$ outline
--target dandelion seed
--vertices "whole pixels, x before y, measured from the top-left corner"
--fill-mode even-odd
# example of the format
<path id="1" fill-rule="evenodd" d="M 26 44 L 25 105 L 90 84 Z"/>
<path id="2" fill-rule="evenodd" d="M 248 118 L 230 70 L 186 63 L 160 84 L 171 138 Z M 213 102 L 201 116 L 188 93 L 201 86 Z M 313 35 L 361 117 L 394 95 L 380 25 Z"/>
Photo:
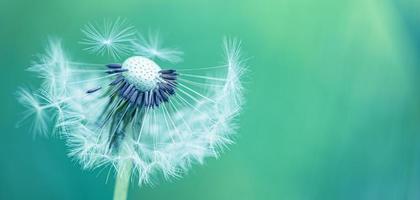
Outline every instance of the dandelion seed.
<path id="1" fill-rule="evenodd" d="M 88 52 L 102 55 L 107 54 L 111 56 L 115 59 L 119 58 L 123 55 L 128 55 L 132 51 L 132 47 L 131 43 L 133 40 L 136 33 L 134 27 L 129 25 L 126 20 L 119 18 L 116 21 L 104 20 L 103 24 L 94 23 L 87 24 L 82 30 L 85 37 L 80 43 L 88 46 L 84 49 L 88 51 Z"/>
<path id="2" fill-rule="evenodd" d="M 21 103 L 26 109 L 26 110 L 23 114 L 22 120 L 18 122 L 17 126 L 21 126 L 24 122 L 28 120 L 32 117 L 36 118 L 32 120 L 31 128 L 33 132 L 35 132 L 43 134 L 47 134 L 48 127 L 47 122 L 47 116 L 43 107 L 39 99 L 34 96 L 28 89 L 20 88 L 16 94 L 18 98 L 19 103 Z"/>
<path id="3" fill-rule="evenodd" d="M 137 36 L 139 37 L 138 41 L 133 41 L 133 44 L 134 54 L 141 55 L 142 55 L 151 59 L 155 58 L 173 63 L 177 63 L 182 61 L 181 55 L 182 57 L 183 53 L 183 52 L 173 48 L 163 48 L 162 45 L 162 40 L 158 32 L 152 33 L 154 32 L 149 32 L 148 36 L 146 37 L 142 35 Z"/>
<path id="4" fill-rule="evenodd" d="M 203 163 L 206 157 L 219 157 L 220 151 L 233 142 L 232 137 L 236 129 L 235 120 L 241 109 L 243 102 L 241 78 L 245 68 L 240 52 L 240 42 L 226 39 L 224 43 L 225 57 L 225 65 L 214 67 L 196 68 L 192 71 L 165 67 L 156 63 L 152 58 L 157 58 L 174 62 L 179 55 L 166 48 L 160 48 L 160 43 L 153 38 L 151 42 L 136 47 L 137 53 L 120 62 L 99 64 L 93 64 L 69 61 L 58 40 L 52 40 L 44 57 L 45 63 L 61 63 L 59 64 L 40 64 L 30 70 L 39 73 L 41 78 L 48 83 L 48 89 L 35 96 L 26 90 L 20 90 L 18 99 L 29 110 L 25 119 L 31 115 L 35 116 L 36 131 L 46 132 L 48 125 L 44 111 L 55 112 L 54 131 L 64 135 L 70 148 L 70 156 L 76 158 L 85 169 L 90 169 L 112 165 L 120 176 L 124 172 L 129 178 L 132 174 L 138 176 L 138 184 L 151 183 L 159 177 L 168 178 L 181 176 L 195 163 Z M 107 28 L 115 31 L 102 33 L 90 28 L 84 31 L 101 43 L 106 43 L 105 39 L 107 35 L 113 35 L 113 52 L 117 52 L 117 48 L 130 49 L 130 46 L 117 46 L 115 32 L 119 32 L 115 24 Z M 204 72 L 219 71 L 210 76 Z M 136 45 L 142 43 L 138 41 L 130 44 Z M 101 48 L 95 50 L 106 51 Z M 149 51 L 154 48 L 156 52 Z M 127 30 L 120 34 L 125 34 Z"/>

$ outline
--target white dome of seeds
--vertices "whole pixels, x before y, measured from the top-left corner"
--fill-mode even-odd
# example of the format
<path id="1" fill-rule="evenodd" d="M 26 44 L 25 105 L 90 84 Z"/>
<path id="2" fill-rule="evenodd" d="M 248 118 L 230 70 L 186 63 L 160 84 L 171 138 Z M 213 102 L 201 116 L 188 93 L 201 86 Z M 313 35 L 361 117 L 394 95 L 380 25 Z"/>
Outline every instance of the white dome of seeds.
<path id="1" fill-rule="evenodd" d="M 143 91 L 147 91 L 152 89 L 156 87 L 158 80 L 159 76 L 159 72 L 161 69 L 155 62 L 145 57 L 141 56 L 132 56 L 124 61 L 122 65 L 122 69 L 127 69 L 128 71 L 123 73 L 123 75 L 127 81 L 135 86 L 139 90 Z"/>

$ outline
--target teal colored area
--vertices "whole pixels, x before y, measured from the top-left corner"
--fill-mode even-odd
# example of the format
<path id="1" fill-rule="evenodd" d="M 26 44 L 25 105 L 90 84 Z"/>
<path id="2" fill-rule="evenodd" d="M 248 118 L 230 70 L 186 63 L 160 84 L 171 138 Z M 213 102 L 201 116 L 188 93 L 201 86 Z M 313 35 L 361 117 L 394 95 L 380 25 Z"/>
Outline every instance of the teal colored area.
<path id="1" fill-rule="evenodd" d="M 209 159 L 204 166 L 195 166 L 185 177 L 151 186 L 130 188 L 129 199 L 210 199 L 214 200 L 249 199 L 279 200 L 376 199 L 386 200 L 405 199 L 420 199 L 420 63 L 419 14 L 420 2 L 415 0 L 320 0 L 202 1 L 190 0 L 168 1 L 149 1 L 129 0 L 112 2 L 95 0 L 52 1 L 0 0 L 0 54 L 2 69 L 0 81 L 0 199 L 112 199 L 114 175 L 106 170 L 83 171 L 75 161 L 68 158 L 65 142 L 57 137 L 35 137 L 26 127 L 14 128 L 23 109 L 16 101 L 14 93 L 19 86 L 39 84 L 39 80 L 25 69 L 37 53 L 41 53 L 49 36 L 60 37 L 72 58 L 88 62 L 108 62 L 101 57 L 92 56 L 82 51 L 80 28 L 89 21 L 123 17 L 129 19 L 140 31 L 159 30 L 168 46 L 177 46 L 185 52 L 183 66 L 219 65 L 222 53 L 221 44 L 223 36 L 235 36 L 243 41 L 243 51 L 250 67 L 246 79 L 246 105 L 240 119 L 240 128 L 235 144 L 218 159 Z"/>

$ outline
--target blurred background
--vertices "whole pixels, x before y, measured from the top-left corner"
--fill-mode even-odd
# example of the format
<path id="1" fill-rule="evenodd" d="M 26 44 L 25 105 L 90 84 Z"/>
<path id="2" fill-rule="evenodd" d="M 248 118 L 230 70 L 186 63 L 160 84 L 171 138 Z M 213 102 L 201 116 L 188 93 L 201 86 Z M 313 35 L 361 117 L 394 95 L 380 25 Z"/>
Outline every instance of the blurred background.
<path id="1" fill-rule="evenodd" d="M 141 31 L 159 30 L 168 45 L 180 47 L 185 53 L 183 65 L 188 66 L 220 64 L 222 37 L 226 35 L 240 38 L 250 67 L 246 82 L 246 105 L 240 119 L 241 127 L 235 144 L 217 160 L 209 159 L 204 166 L 196 166 L 183 178 L 150 186 L 130 188 L 129 199 L 207 199 L 211 200 L 254 199 L 276 200 L 335 199 L 351 200 L 360 199 L 420 199 L 420 56 L 420 2 L 416 0 L 309 0 L 209 1 L 185 0 L 171 1 L 155 0 L 151 1 L 129 0 L 112 1 L 86 0 L 58 1 L 0 0 L 0 55 L 2 66 L 0 82 L 0 199 L 8 200 L 21 199 L 112 199 L 114 177 L 107 178 L 108 171 L 83 171 L 78 164 L 67 157 L 68 149 L 59 137 L 35 137 L 26 127 L 14 128 L 23 109 L 16 101 L 14 93 L 20 85 L 38 85 L 40 81 L 25 69 L 37 53 L 42 53 L 49 35 L 60 37 L 72 58 L 83 61 L 93 56 L 82 52 L 80 27 L 89 22 L 120 17 L 126 18 Z"/>

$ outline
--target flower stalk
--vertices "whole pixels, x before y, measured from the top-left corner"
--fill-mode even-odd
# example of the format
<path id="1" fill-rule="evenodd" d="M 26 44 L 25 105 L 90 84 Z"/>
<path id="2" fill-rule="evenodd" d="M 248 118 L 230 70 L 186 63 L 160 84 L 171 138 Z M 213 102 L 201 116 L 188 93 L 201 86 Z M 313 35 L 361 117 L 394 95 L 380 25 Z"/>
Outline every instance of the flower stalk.
<path id="1" fill-rule="evenodd" d="M 117 175 L 116 178 L 114 192 L 114 200 L 126 200 L 127 198 L 128 191 L 129 189 L 131 172 L 132 168 L 132 162 L 130 161 L 125 161 L 120 163 L 121 167 L 120 166 L 121 169 Z"/>

